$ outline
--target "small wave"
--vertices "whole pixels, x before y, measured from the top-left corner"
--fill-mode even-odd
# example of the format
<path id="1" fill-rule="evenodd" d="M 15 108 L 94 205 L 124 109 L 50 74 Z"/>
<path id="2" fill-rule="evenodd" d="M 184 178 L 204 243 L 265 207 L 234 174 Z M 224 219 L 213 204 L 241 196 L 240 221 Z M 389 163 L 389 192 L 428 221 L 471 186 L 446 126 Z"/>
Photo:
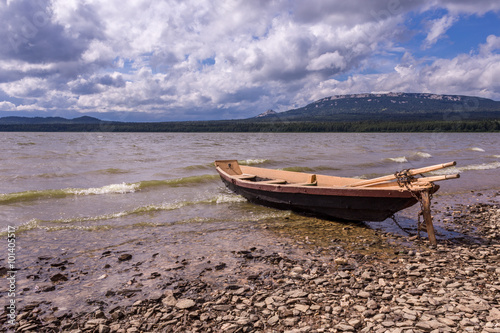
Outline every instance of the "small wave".
<path id="1" fill-rule="evenodd" d="M 151 205 L 141 206 L 131 210 L 95 216 L 80 217 L 61 219 L 52 220 L 48 221 L 42 221 L 45 222 L 56 223 L 69 224 L 81 222 L 101 221 L 120 218 L 129 216 L 155 212 L 160 211 L 167 211 L 179 209 L 189 205 L 196 204 L 196 202 L 187 202 L 172 203 L 168 203 L 157 205 Z"/>
<path id="2" fill-rule="evenodd" d="M 20 180 L 36 178 L 48 179 L 57 178 L 62 178 L 73 177 L 77 176 L 76 174 L 72 173 L 45 173 L 41 174 L 36 174 L 16 175 L 15 178 L 16 180 Z M 11 176 L 7 177 L 5 178 L 11 178 L 9 177 Z"/>
<path id="3" fill-rule="evenodd" d="M 387 158 L 383 160 L 393 162 L 400 163 L 407 163 L 408 161 L 406 157 L 404 156 L 400 156 L 402 157 Z"/>
<path id="4" fill-rule="evenodd" d="M 77 175 L 73 173 L 43 173 L 45 174 L 40 174 L 35 176 L 35 177 L 48 179 L 55 178 L 59 178 L 74 177 Z M 23 178 L 30 178 L 34 176 L 32 176 L 26 176 Z"/>
<path id="5" fill-rule="evenodd" d="M 468 148 L 468 150 L 480 152 L 485 152 L 485 150 L 481 148 L 477 147 L 470 147 L 472 148 Z"/>
<path id="6" fill-rule="evenodd" d="M 464 170 L 462 169 L 464 168 L 452 167 L 447 167 L 449 168 L 442 169 L 435 171 L 428 172 L 429 175 L 448 175 L 457 174 Z"/>
<path id="7" fill-rule="evenodd" d="M 124 174 L 130 172 L 128 171 L 123 169 L 115 168 L 109 168 L 107 169 L 97 170 L 91 173 L 108 174 Z"/>
<path id="8" fill-rule="evenodd" d="M 62 198 L 73 195 L 86 195 L 117 194 L 121 194 L 133 192 L 139 188 L 138 184 L 129 184 L 123 183 L 121 184 L 113 184 L 95 188 L 77 189 L 73 188 L 61 189 L 35 190 L 4 194 L 0 194 L 0 204 L 8 204 L 17 202 L 32 201 L 42 199 Z"/>
<path id="9" fill-rule="evenodd" d="M 70 229 L 72 230 L 93 231 L 104 231 L 109 230 L 113 228 L 112 226 L 104 225 L 83 226 L 79 225 L 54 225 L 50 226 L 41 224 L 45 222 L 37 219 L 32 219 L 26 223 L 19 226 L 16 230 L 17 233 L 19 233 L 37 229 L 39 230 L 52 231 L 66 230 Z"/>
<path id="10" fill-rule="evenodd" d="M 251 214 L 245 215 L 238 219 L 235 220 L 239 222 L 259 221 L 263 221 L 272 219 L 272 220 L 290 217 L 292 215 L 292 211 L 288 210 L 271 210 L 273 211 L 253 215 Z"/>
<path id="11" fill-rule="evenodd" d="M 462 167 L 457 168 L 462 171 L 479 170 L 483 170 L 496 169 L 500 168 L 500 162 L 491 162 L 493 163 L 489 163 L 477 164 L 469 165 Z"/>
<path id="12" fill-rule="evenodd" d="M 0 194 L 0 204 L 8 204 L 17 202 L 30 201 L 36 200 L 44 198 L 63 198 L 69 194 L 63 190 L 41 190 L 39 191 L 28 191 L 12 193 L 4 194 Z"/>
<path id="13" fill-rule="evenodd" d="M 342 170 L 341 168 L 330 166 L 325 166 L 321 165 L 323 166 L 318 166 L 313 168 L 314 170 L 319 171 L 325 171 L 330 170 L 337 171 Z"/>
<path id="14" fill-rule="evenodd" d="M 302 167 L 296 166 L 298 167 L 290 167 L 282 168 L 281 170 L 287 171 L 300 172 L 314 172 L 314 169 L 307 167 Z"/>
<path id="15" fill-rule="evenodd" d="M 216 204 L 233 203 L 246 202 L 246 199 L 241 196 L 232 194 L 221 194 L 210 198 L 197 201 L 188 201 L 170 202 L 159 204 L 154 204 L 137 207 L 133 209 L 119 212 L 94 216 L 89 216 L 60 219 L 50 220 L 32 220 L 36 222 L 68 224 L 84 222 L 101 221 L 115 219 L 135 215 L 147 214 L 162 211 L 170 211 L 180 209 L 188 206 L 201 205 L 205 204 L 207 205 Z"/>
<path id="16" fill-rule="evenodd" d="M 493 155 L 490 157 L 496 158 L 500 158 L 500 155 Z"/>
<path id="17" fill-rule="evenodd" d="M 23 146 L 36 145 L 36 143 L 32 142 L 18 142 L 17 145 Z"/>
<path id="18" fill-rule="evenodd" d="M 210 182 L 219 178 L 219 176 L 211 174 L 210 175 L 206 175 L 192 176 L 180 178 L 164 180 L 154 180 L 142 181 L 138 183 L 140 189 L 163 186 L 176 187 L 184 185 L 196 184 L 200 184 Z"/>
<path id="19" fill-rule="evenodd" d="M 422 152 L 419 151 L 419 152 L 414 153 L 410 156 L 413 158 L 421 159 L 425 159 L 432 158 L 432 155 L 428 153 Z"/>
<path id="20" fill-rule="evenodd" d="M 193 165 L 187 166 L 182 169 L 187 170 L 193 171 L 200 170 L 213 169 L 214 165 L 213 163 L 209 163 L 211 164 L 207 164 Z"/>
<path id="21" fill-rule="evenodd" d="M 441 175 L 455 174 L 467 171 L 475 171 L 484 170 L 499 169 L 500 167 L 500 162 L 493 162 L 491 163 L 473 164 L 460 167 L 452 167 L 435 171 L 434 172 L 430 172 L 430 174 Z"/>
<path id="22" fill-rule="evenodd" d="M 0 194 L 0 205 L 18 202 L 32 201 L 42 199 L 62 198 L 73 195 L 92 195 L 115 194 L 121 194 L 132 193 L 138 190 L 154 187 L 164 186 L 171 187 L 176 187 L 194 184 L 200 184 L 209 182 L 218 179 L 219 175 L 200 175 L 175 179 L 163 180 L 156 180 L 142 181 L 135 183 L 126 183 L 106 185 L 107 186 L 92 188 L 73 188 L 59 189 L 35 190 L 3 194 Z"/>
<path id="23" fill-rule="evenodd" d="M 221 194 L 215 198 L 215 203 L 219 204 L 224 203 L 229 203 L 246 202 L 247 200 L 243 197 L 238 195 L 230 194 Z"/>
<path id="24" fill-rule="evenodd" d="M 129 184 L 124 183 L 120 184 L 113 184 L 101 187 L 96 188 L 80 189 L 69 189 L 65 190 L 68 194 L 85 195 L 90 195 L 113 194 L 118 194 L 133 193 L 139 188 L 139 184 Z"/>
<path id="25" fill-rule="evenodd" d="M 241 165 L 253 165 L 262 164 L 270 161 L 267 159 L 248 159 L 246 160 L 242 160 L 237 162 Z"/>

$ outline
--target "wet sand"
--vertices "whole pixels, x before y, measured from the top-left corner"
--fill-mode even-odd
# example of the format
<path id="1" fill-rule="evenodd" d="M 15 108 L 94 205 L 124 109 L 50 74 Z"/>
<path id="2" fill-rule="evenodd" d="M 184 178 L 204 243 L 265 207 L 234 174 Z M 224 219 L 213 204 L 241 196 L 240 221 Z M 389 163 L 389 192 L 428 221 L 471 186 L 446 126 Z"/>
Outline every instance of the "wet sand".
<path id="1" fill-rule="evenodd" d="M 1 315 L 2 329 L 23 332 L 223 332 L 457 332 L 500 332 L 500 192 L 470 192 L 452 196 L 435 196 L 432 207 L 439 245 L 433 248 L 427 241 L 423 231 L 418 239 L 415 224 L 417 207 L 407 210 L 398 219 L 398 224 L 378 225 L 375 229 L 357 224 L 341 224 L 292 214 L 288 217 L 247 223 L 239 229 L 221 227 L 211 232 L 169 235 L 163 234 L 161 228 L 123 231 L 123 241 L 110 244 L 105 233 L 94 233 L 94 239 L 80 248 L 74 248 L 71 241 L 78 231 L 63 230 L 46 233 L 27 233 L 18 240 L 17 304 L 15 325 L 8 325 L 8 309 Z M 7 287 L 2 286 L 2 298 L 6 299 Z"/>

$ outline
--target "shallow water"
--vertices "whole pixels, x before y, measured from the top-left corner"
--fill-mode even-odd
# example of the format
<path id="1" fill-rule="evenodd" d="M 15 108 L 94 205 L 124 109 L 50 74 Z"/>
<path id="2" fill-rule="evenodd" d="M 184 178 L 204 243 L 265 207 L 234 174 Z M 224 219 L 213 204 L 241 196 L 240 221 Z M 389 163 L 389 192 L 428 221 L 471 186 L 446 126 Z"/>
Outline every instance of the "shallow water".
<path id="1" fill-rule="evenodd" d="M 2 144 L 0 148 L 0 226 L 4 236 L 8 225 L 17 227 L 17 267 L 21 269 L 18 278 L 19 288 L 28 288 L 20 302 L 27 303 L 41 297 L 36 291 L 38 284 L 33 271 L 44 264 L 43 257 L 72 262 L 70 273 L 78 277 L 55 291 L 61 305 L 77 308 L 83 298 L 102 297 L 108 289 L 121 285 L 126 287 L 131 272 L 116 266 L 116 253 L 131 252 L 135 260 L 141 263 L 140 272 L 146 276 L 166 267 L 175 267 L 182 258 L 197 263 L 188 267 L 197 275 L 208 260 L 225 262 L 230 268 L 234 259 L 232 251 L 258 246 L 268 251 L 279 251 L 281 242 L 294 242 L 299 245 L 334 246 L 338 244 L 353 244 L 355 250 L 382 254 L 391 252 L 390 242 L 381 239 L 371 227 L 402 234 L 391 219 L 382 223 L 365 225 L 338 223 L 254 205 L 226 190 L 215 171 L 213 161 L 217 159 L 237 159 L 243 164 L 333 175 L 364 178 L 380 176 L 404 169 L 420 167 L 457 160 L 457 166 L 435 174 L 461 172 L 461 179 L 440 182 L 441 189 L 435 199 L 445 206 L 458 197 L 470 199 L 470 191 L 500 191 L 500 134 L 407 134 L 209 133 L 0 133 Z M 415 231 L 417 210 L 415 206 L 396 215 L 400 224 Z M 112 264 L 113 278 L 98 279 L 109 270 L 103 269 L 108 262 Z M 455 237 L 442 230 L 437 222 L 438 237 Z M 112 251 L 113 257 L 102 256 L 107 251 Z M 216 271 L 213 278 L 220 278 Z"/>
<path id="2" fill-rule="evenodd" d="M 84 230 L 90 233 L 107 231 L 110 240 L 118 236 L 123 228 L 151 228 L 183 225 L 188 233 L 192 225 L 201 224 L 205 229 L 220 222 L 235 224 L 258 221 L 284 213 L 248 204 L 245 200 L 227 191 L 218 178 L 212 164 L 215 159 L 238 159 L 240 163 L 274 168 L 362 178 L 375 177 L 408 168 L 414 168 L 456 160 L 458 166 L 434 172 L 440 174 L 461 173 L 461 179 L 441 182 L 440 194 L 450 194 L 473 190 L 500 189 L 500 183 L 500 135 L 494 133 L 361 134 L 253 133 L 0 133 L 3 144 L 0 150 L 2 161 L 0 168 L 0 202 L 3 231 L 9 225 L 18 227 L 20 232 L 45 232 L 59 230 Z M 73 242 L 86 242 L 85 237 L 78 237 Z"/>

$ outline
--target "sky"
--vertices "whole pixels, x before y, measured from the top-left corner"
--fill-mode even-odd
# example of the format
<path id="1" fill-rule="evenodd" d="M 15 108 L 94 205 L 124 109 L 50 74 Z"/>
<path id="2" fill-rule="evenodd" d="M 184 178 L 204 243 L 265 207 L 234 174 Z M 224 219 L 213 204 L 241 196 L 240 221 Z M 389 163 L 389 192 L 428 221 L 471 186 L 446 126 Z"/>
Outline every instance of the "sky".
<path id="1" fill-rule="evenodd" d="M 363 93 L 405 92 L 470 95 L 500 100 L 500 1 L 496 0 L 300 0 L 39 0 L 0 0 L 0 116 L 58 116 L 68 118 L 90 115 L 105 120 L 132 121 L 160 121 L 234 119 L 253 117 L 269 109 L 284 111 L 302 106 L 327 96 Z"/>

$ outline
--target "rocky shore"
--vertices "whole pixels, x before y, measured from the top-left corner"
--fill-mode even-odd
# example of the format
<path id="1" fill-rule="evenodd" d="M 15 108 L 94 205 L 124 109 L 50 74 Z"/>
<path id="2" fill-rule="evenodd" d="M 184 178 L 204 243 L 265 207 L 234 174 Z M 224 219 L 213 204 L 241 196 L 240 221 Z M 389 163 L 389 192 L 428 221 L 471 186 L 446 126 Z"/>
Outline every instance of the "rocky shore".
<path id="1" fill-rule="evenodd" d="M 129 276 L 127 283 L 110 284 L 100 298 L 86 300 L 86 310 L 78 311 L 62 307 L 51 295 L 82 278 L 82 268 L 59 258 L 39 257 L 31 269 L 31 284 L 21 281 L 19 287 L 30 302 L 18 308 L 15 326 L 7 325 L 7 309 L 0 317 L 4 330 L 20 332 L 117 332 L 124 333 L 147 332 L 434 332 L 500 332 L 500 205 L 486 201 L 470 205 L 456 204 L 442 212 L 442 221 L 446 229 L 462 233 L 462 238 L 441 240 L 435 248 L 424 239 L 377 232 L 381 242 L 392 242 L 388 252 L 367 254 L 333 242 L 328 246 L 291 239 L 287 241 L 280 240 L 278 251 L 269 251 L 258 246 L 235 249 L 227 261 L 212 261 L 208 258 L 180 259 L 168 267 L 156 267 L 154 271 L 141 269 L 144 259 L 138 260 L 136 254 L 109 250 L 101 252 L 99 258 L 103 264 L 113 263 Z M 95 278 L 112 281 L 113 269 Z M 152 250 L 146 254 L 151 262 L 158 254 Z"/>

